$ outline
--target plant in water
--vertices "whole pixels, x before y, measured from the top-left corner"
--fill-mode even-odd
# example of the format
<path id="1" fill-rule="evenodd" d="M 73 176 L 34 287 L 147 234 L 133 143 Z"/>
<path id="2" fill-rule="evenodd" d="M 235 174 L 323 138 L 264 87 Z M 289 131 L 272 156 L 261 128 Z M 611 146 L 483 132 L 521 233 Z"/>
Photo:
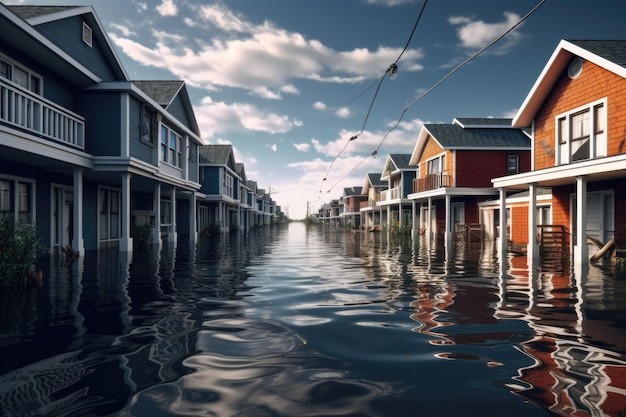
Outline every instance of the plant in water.
<path id="1" fill-rule="evenodd" d="M 147 246 L 151 243 L 152 239 L 153 227 L 150 223 L 145 223 L 141 225 L 135 225 L 133 228 L 133 242 L 136 247 L 143 247 Z"/>
<path id="2" fill-rule="evenodd" d="M 35 226 L 15 223 L 13 219 L 5 218 L 0 221 L 0 242 L 3 242 L 3 248 L 0 252 L 0 285 L 7 287 L 19 289 L 27 286 L 30 280 L 30 276 L 34 271 L 34 263 L 38 254 L 45 249 L 40 243 Z"/>

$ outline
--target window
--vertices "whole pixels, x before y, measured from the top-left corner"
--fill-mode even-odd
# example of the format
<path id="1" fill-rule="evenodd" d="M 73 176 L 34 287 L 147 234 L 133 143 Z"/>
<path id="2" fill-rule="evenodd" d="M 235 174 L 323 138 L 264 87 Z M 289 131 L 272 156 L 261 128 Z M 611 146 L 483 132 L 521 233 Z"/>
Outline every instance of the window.
<path id="1" fill-rule="evenodd" d="M 42 90 L 42 78 L 26 68 L 22 67 L 11 61 L 0 56 L 0 76 L 13 82 L 16 84 L 37 94 L 41 94 Z"/>
<path id="2" fill-rule="evenodd" d="M 225 184 L 224 195 L 225 195 L 229 197 L 233 197 L 234 196 L 233 191 L 233 177 L 230 175 L 226 174 L 225 177 L 225 181 L 224 186 Z"/>
<path id="3" fill-rule="evenodd" d="M 34 186 L 33 182 L 15 179 L 6 178 L 0 180 L 0 218 L 7 219 L 13 219 L 17 222 L 24 224 L 32 224 L 34 219 L 33 210 L 34 205 L 33 194 Z"/>
<path id="4" fill-rule="evenodd" d="M 440 173 L 444 171 L 445 171 L 445 155 L 441 155 L 437 157 L 428 161 L 427 162 L 427 175 L 430 175 Z"/>
<path id="5" fill-rule="evenodd" d="M 160 205 L 160 220 L 161 226 L 170 226 L 172 223 L 172 206 L 170 201 L 168 200 L 161 200 Z"/>
<path id="6" fill-rule="evenodd" d="M 161 159 L 166 162 L 179 168 L 182 168 L 182 137 L 164 125 L 161 125 L 160 145 L 161 147 Z"/>
<path id="7" fill-rule="evenodd" d="M 606 108 L 604 100 L 576 109 L 569 113 L 557 116 L 556 121 L 556 136 L 557 144 L 556 161 L 557 165 L 564 164 L 606 156 Z"/>
<path id="8" fill-rule="evenodd" d="M 507 159 L 506 174 L 508 175 L 515 174 L 519 173 L 519 156 L 517 155 L 507 155 Z"/>
<path id="9" fill-rule="evenodd" d="M 105 241 L 118 239 L 121 235 L 121 224 L 120 220 L 121 200 L 121 193 L 119 190 L 104 188 L 99 188 L 99 237 L 100 241 Z"/>
<path id="10" fill-rule="evenodd" d="M 92 47 L 92 30 L 89 25 L 83 22 L 82 29 L 82 41 L 90 47 Z"/>
<path id="11" fill-rule="evenodd" d="M 141 107 L 140 121 L 139 125 L 141 142 L 142 141 L 149 143 L 153 143 L 153 135 L 152 116 L 150 112 L 147 108 L 145 104 L 142 104 Z"/>

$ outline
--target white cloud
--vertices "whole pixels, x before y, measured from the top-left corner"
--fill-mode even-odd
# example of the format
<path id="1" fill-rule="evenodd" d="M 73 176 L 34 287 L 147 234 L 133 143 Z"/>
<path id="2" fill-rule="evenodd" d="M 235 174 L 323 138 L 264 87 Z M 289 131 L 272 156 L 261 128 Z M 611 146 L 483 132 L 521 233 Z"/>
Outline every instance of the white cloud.
<path id="1" fill-rule="evenodd" d="M 297 150 L 301 152 L 306 152 L 310 150 L 311 144 L 309 143 L 301 143 L 299 144 L 294 144 L 294 146 Z"/>
<path id="2" fill-rule="evenodd" d="M 156 8 L 159 14 L 163 16 L 173 16 L 177 15 L 178 11 L 177 6 L 175 5 L 173 0 L 163 0 L 161 4 Z"/>
<path id="3" fill-rule="evenodd" d="M 271 144 L 273 145 L 268 145 L 273 152 L 276 152 L 277 150 L 277 145 L 275 144 Z"/>
<path id="4" fill-rule="evenodd" d="M 412 3 L 416 0 L 367 0 L 368 5 L 369 4 L 387 6 L 392 6 L 390 7 L 406 4 Z"/>
<path id="5" fill-rule="evenodd" d="M 195 106 L 194 111 L 199 124 L 202 135 L 205 140 L 212 138 L 216 133 L 252 131 L 271 133 L 284 133 L 292 129 L 294 124 L 287 116 L 274 113 L 267 113 L 252 105 L 240 103 L 229 104 L 222 102 L 213 102 L 209 96 L 204 98 L 199 106 Z"/>
<path id="6" fill-rule="evenodd" d="M 338 108 L 335 112 L 336 115 L 341 118 L 345 118 L 349 117 L 351 113 L 349 108 L 345 107 Z"/>
<path id="7" fill-rule="evenodd" d="M 313 108 L 320 111 L 325 111 L 327 110 L 327 106 L 325 103 L 318 101 L 313 104 Z"/>
<path id="8" fill-rule="evenodd" d="M 453 16 L 448 19 L 449 23 L 454 26 L 458 26 L 457 31 L 458 38 L 460 39 L 462 47 L 475 50 L 485 46 L 501 35 L 513 26 L 520 20 L 520 16 L 514 13 L 508 12 L 504 12 L 505 20 L 498 23 L 487 23 L 481 20 L 472 20 L 472 18 L 461 16 Z M 507 52 L 522 36 L 519 32 L 513 31 L 507 35 L 505 44 L 500 46 L 496 52 L 502 54 Z"/>
<path id="9" fill-rule="evenodd" d="M 331 83 L 355 83 L 384 73 L 387 66 L 397 58 L 401 48 L 380 47 L 374 51 L 363 48 L 345 51 L 337 51 L 314 39 L 308 39 L 302 34 L 281 29 L 268 22 L 253 24 L 221 5 L 192 6 L 195 20 L 185 19 L 186 24 L 195 26 L 200 31 L 194 39 L 181 36 L 174 36 L 161 30 L 153 29 L 151 36 L 135 41 L 122 34 L 112 36 L 112 41 L 130 58 L 146 66 L 151 66 L 169 71 L 176 77 L 185 80 L 190 86 L 212 90 L 224 87 L 241 88 L 261 97 L 269 99 L 281 99 L 284 94 L 299 94 L 299 90 L 292 81 L 305 79 Z M 409 49 L 403 53 L 403 71 L 419 71 L 423 67 L 417 62 L 424 56 L 421 50 Z M 160 6 L 164 12 L 170 4 L 171 0 L 167 0 Z"/>
<path id="10" fill-rule="evenodd" d="M 127 27 L 127 26 L 114 23 L 111 23 L 109 26 L 112 28 L 117 30 L 121 32 L 123 36 L 128 37 L 133 36 L 137 36 L 137 33 L 134 32 Z"/>

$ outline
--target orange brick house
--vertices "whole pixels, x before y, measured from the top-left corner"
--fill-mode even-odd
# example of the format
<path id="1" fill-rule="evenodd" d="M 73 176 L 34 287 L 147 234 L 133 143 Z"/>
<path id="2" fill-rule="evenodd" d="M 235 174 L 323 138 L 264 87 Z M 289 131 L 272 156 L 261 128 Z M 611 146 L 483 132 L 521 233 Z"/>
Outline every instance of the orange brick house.
<path id="1" fill-rule="evenodd" d="M 412 193 L 407 197 L 413 202 L 413 212 L 421 233 L 426 233 L 429 238 L 445 236 L 446 247 L 450 244 L 456 225 L 467 227 L 480 224 L 478 203 L 498 197 L 498 190 L 493 188 L 491 182 L 492 178 L 530 170 L 530 138 L 523 130 L 511 127 L 511 119 L 481 118 L 455 118 L 452 124 L 424 124 L 408 164 L 417 168 L 416 178 L 413 182 Z"/>
<path id="2" fill-rule="evenodd" d="M 529 194 L 528 223 L 528 250 L 529 262 L 539 258 L 539 245 L 536 238 L 537 220 L 537 188 L 550 187 L 552 191 L 552 224 L 563 227 L 567 246 L 575 264 L 584 264 L 589 260 L 590 250 L 587 237 L 606 243 L 615 237 L 618 245 L 624 245 L 622 235 L 626 233 L 626 40 L 593 40 L 571 41 L 561 40 L 513 120 L 513 127 L 531 128 L 532 146 L 532 168 L 530 172 L 492 179 L 493 185 L 500 190 L 501 206 L 505 206 L 506 192 L 512 190 L 527 190 Z"/>

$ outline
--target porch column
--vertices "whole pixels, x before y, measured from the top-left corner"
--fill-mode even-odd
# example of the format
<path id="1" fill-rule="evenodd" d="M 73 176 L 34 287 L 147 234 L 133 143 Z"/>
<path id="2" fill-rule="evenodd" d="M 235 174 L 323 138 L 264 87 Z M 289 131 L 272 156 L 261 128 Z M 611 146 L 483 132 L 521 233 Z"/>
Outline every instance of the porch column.
<path id="1" fill-rule="evenodd" d="M 160 245 L 161 241 L 160 231 L 161 227 L 160 223 L 161 219 L 160 209 L 161 207 L 160 203 L 161 197 L 161 183 L 157 183 L 155 186 L 153 197 L 154 224 L 153 237 L 153 243 Z"/>
<path id="2" fill-rule="evenodd" d="M 498 254 L 500 261 L 501 267 L 504 268 L 506 264 L 505 260 L 507 256 L 508 251 L 507 230 L 507 223 L 506 200 L 506 191 L 503 187 L 499 189 L 500 195 L 499 220 L 500 227 L 498 240 Z"/>
<path id="3" fill-rule="evenodd" d="M 176 242 L 177 240 L 176 214 L 176 188 L 172 187 L 170 191 L 171 211 L 171 220 L 170 233 L 168 233 L 168 242 Z"/>
<path id="4" fill-rule="evenodd" d="M 574 264 L 583 264 L 587 262 L 589 257 L 588 254 L 588 249 L 586 241 L 587 200 L 587 182 L 585 177 L 580 176 L 576 178 L 576 198 L 577 202 L 576 221 L 576 244 L 574 247 Z"/>
<path id="5" fill-rule="evenodd" d="M 130 205 L 131 183 L 131 173 L 122 173 L 121 176 L 122 189 L 121 204 L 121 230 L 120 247 L 119 245 L 120 252 L 133 252 L 133 240 L 130 235 L 130 224 L 131 214 Z"/>
<path id="6" fill-rule="evenodd" d="M 412 199 L 411 204 L 411 217 L 412 221 L 411 230 L 411 235 L 414 240 L 417 236 L 416 231 L 416 223 L 417 225 L 416 216 L 416 201 Z"/>
<path id="7" fill-rule="evenodd" d="M 527 257 L 527 263 L 530 268 L 537 266 L 539 258 L 539 249 L 537 239 L 537 183 L 529 183 L 529 195 L 528 218 L 528 234 Z"/>
<path id="8" fill-rule="evenodd" d="M 448 193 L 445 196 L 445 227 L 446 228 L 445 233 L 445 246 L 447 249 L 452 248 L 452 238 L 453 234 L 451 228 L 452 230 L 452 224 L 451 201 L 451 197 Z"/>
<path id="9" fill-rule="evenodd" d="M 84 256 L 83 222 L 83 171 L 80 167 L 73 170 L 73 234 L 72 238 L 73 242 L 73 250 Z"/>
<path id="10" fill-rule="evenodd" d="M 428 215 L 426 231 L 427 233 L 427 241 L 430 247 L 430 245 L 433 237 L 432 222 L 432 199 L 433 198 L 429 197 L 427 202 L 428 206 Z"/>
<path id="11" fill-rule="evenodd" d="M 197 240 L 197 195 L 195 191 L 192 191 L 191 194 L 190 201 L 189 224 L 189 236 L 190 242 L 195 243 Z"/>
<path id="12" fill-rule="evenodd" d="M 389 205 L 386 207 L 387 215 L 387 222 L 388 230 L 390 230 L 391 222 L 391 205 Z"/>

